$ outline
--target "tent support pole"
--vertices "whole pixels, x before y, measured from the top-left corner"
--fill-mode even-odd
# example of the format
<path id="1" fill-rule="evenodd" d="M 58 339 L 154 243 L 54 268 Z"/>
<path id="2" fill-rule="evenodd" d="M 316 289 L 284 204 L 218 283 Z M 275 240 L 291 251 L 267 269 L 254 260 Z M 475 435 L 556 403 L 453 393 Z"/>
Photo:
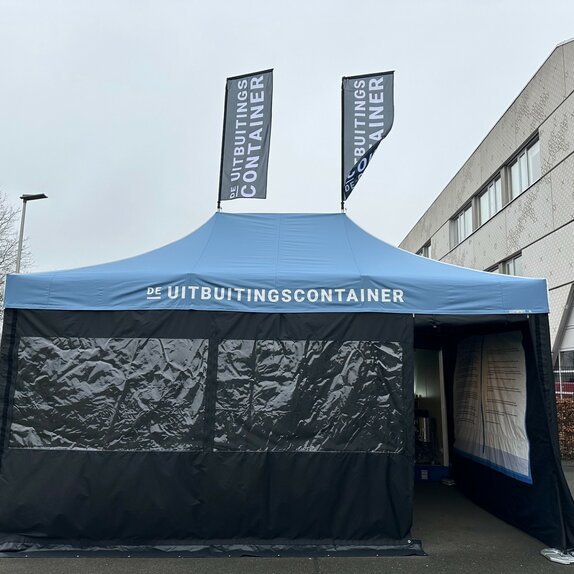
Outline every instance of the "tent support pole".
<path id="1" fill-rule="evenodd" d="M 440 394 L 442 429 L 443 430 L 442 435 L 443 465 L 447 467 L 450 465 L 449 455 L 448 427 L 446 397 L 444 371 L 443 351 L 442 347 L 439 351 L 439 374 Z"/>

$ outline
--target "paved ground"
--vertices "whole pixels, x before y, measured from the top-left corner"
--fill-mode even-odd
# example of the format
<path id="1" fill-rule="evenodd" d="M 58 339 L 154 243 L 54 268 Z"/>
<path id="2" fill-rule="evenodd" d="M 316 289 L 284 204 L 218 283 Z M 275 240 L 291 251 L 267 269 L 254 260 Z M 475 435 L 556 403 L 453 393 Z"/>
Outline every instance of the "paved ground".
<path id="1" fill-rule="evenodd" d="M 472 504 L 453 487 L 447 487 L 440 484 L 419 484 L 416 489 L 413 537 L 422 539 L 428 557 L 380 558 L 325 558 L 315 559 L 293 558 L 174 559 L 136 558 L 12 558 L 0 559 L 0 574 L 240 574 L 385 574 L 389 573 L 478 574 L 535 574 L 556 573 L 569 567 L 548 562 L 538 553 L 545 546 L 535 539 L 506 524 Z M 564 467 L 570 486 L 574 490 L 574 464 L 568 463 Z"/>

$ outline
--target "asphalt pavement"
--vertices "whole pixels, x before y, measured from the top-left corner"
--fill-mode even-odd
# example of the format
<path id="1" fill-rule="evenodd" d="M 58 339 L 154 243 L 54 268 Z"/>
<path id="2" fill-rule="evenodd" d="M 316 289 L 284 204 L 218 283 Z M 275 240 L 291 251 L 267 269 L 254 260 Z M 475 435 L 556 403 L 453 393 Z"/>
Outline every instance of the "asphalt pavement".
<path id="1" fill-rule="evenodd" d="M 334 558 L 130 558 L 126 557 L 114 558 L 0 558 L 0 574 L 227 574 L 385 574 L 389 573 L 484 574 L 541 574 L 563 572 L 568 566 L 551 563 L 539 554 L 545 546 L 539 541 L 508 525 L 470 502 L 456 488 L 434 483 L 418 483 L 415 490 L 413 537 L 421 539 L 428 557 Z M 564 468 L 570 487 L 574 489 L 574 463 L 565 463 Z"/>

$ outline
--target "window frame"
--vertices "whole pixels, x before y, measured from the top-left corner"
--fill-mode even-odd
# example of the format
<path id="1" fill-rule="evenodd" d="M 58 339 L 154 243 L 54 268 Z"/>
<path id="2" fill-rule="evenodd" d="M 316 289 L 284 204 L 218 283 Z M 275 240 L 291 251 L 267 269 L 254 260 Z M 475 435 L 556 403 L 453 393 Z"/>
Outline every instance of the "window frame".
<path id="1" fill-rule="evenodd" d="M 542 177 L 542 173 L 540 157 L 540 141 L 538 134 L 518 151 L 507 165 L 509 184 L 509 201 L 516 199 Z M 537 156 L 537 173 L 534 173 L 533 157 Z M 517 192 L 515 194 L 515 184 L 516 176 L 518 176 L 519 183 Z M 530 153 L 536 146 L 537 152 L 535 155 Z M 525 178 L 525 183 L 522 182 Z"/>
<path id="2" fill-rule="evenodd" d="M 432 257 L 431 241 L 430 240 L 424 244 L 416 253 L 417 255 L 431 259 Z"/>
<path id="3" fill-rule="evenodd" d="M 565 374 L 567 379 L 574 378 L 574 368 L 563 367 L 562 364 L 563 358 L 563 354 L 570 353 L 574 354 L 574 349 L 560 349 L 556 358 L 553 370 L 554 374 L 555 393 L 558 398 L 571 397 L 574 395 L 574 383 L 569 380 L 564 380 L 564 376 Z"/>
<path id="4" fill-rule="evenodd" d="M 499 171 L 477 195 L 477 212 L 478 220 L 477 222 L 479 227 L 485 224 L 503 209 L 505 205 L 503 195 L 502 176 Z M 489 212 L 487 217 L 483 219 L 483 205 L 482 201 L 485 195 L 488 199 Z M 494 197 L 495 209 L 493 212 L 492 208 L 492 196 Z"/>
<path id="5" fill-rule="evenodd" d="M 467 239 L 472 234 L 507 207 L 506 206 L 536 183 L 543 177 L 541 161 L 539 132 L 536 132 L 515 154 L 500 167 L 483 186 L 468 199 L 464 206 L 455 212 L 449 221 L 450 249 L 452 251 Z M 526 180 L 526 184 L 522 188 L 522 180 L 520 180 L 520 191 L 513 193 L 513 182 L 517 178 L 512 176 L 513 171 Z M 506 262 L 512 258 L 499 262 L 499 272 L 506 275 Z M 426 244 L 415 253 L 422 255 Z M 488 204 L 488 213 L 485 215 L 485 204 Z"/>
<path id="6" fill-rule="evenodd" d="M 462 209 L 458 211 L 456 215 L 451 220 L 451 248 L 455 248 L 457 246 L 470 236 L 475 230 L 474 219 L 473 198 L 471 201 L 467 202 Z M 466 230 L 466 224 L 468 220 L 470 223 L 470 230 Z M 462 238 L 460 232 L 462 222 L 462 224 L 464 235 Z"/>
<path id="7" fill-rule="evenodd" d="M 502 274 L 519 277 L 523 277 L 522 258 L 522 252 L 520 252 L 511 257 L 508 258 L 502 262 Z M 520 265 L 519 274 L 516 273 L 516 262 L 520 259 Z M 509 269 L 512 264 L 512 272 L 509 272 Z"/>

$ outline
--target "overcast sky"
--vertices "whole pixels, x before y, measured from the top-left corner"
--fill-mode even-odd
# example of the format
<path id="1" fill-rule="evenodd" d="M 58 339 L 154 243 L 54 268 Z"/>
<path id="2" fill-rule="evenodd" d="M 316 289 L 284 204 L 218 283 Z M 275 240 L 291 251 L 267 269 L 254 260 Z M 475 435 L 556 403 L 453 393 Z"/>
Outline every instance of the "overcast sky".
<path id="1" fill-rule="evenodd" d="M 346 205 L 349 216 L 374 235 L 397 245 L 492 127 L 558 43 L 574 37 L 574 1 L 355 0 L 255 1 L 133 0 L 0 0 L 0 189 L 16 204 L 21 193 L 46 193 L 50 199 L 28 205 L 26 232 L 36 271 L 69 268 L 128 257 L 162 245 L 186 235 L 207 220 L 216 208 L 225 81 L 226 77 L 274 67 L 274 109 L 267 200 L 240 200 L 224 203 L 224 212 L 337 212 L 340 206 L 340 84 L 342 76 L 395 69 L 395 123 Z"/>

